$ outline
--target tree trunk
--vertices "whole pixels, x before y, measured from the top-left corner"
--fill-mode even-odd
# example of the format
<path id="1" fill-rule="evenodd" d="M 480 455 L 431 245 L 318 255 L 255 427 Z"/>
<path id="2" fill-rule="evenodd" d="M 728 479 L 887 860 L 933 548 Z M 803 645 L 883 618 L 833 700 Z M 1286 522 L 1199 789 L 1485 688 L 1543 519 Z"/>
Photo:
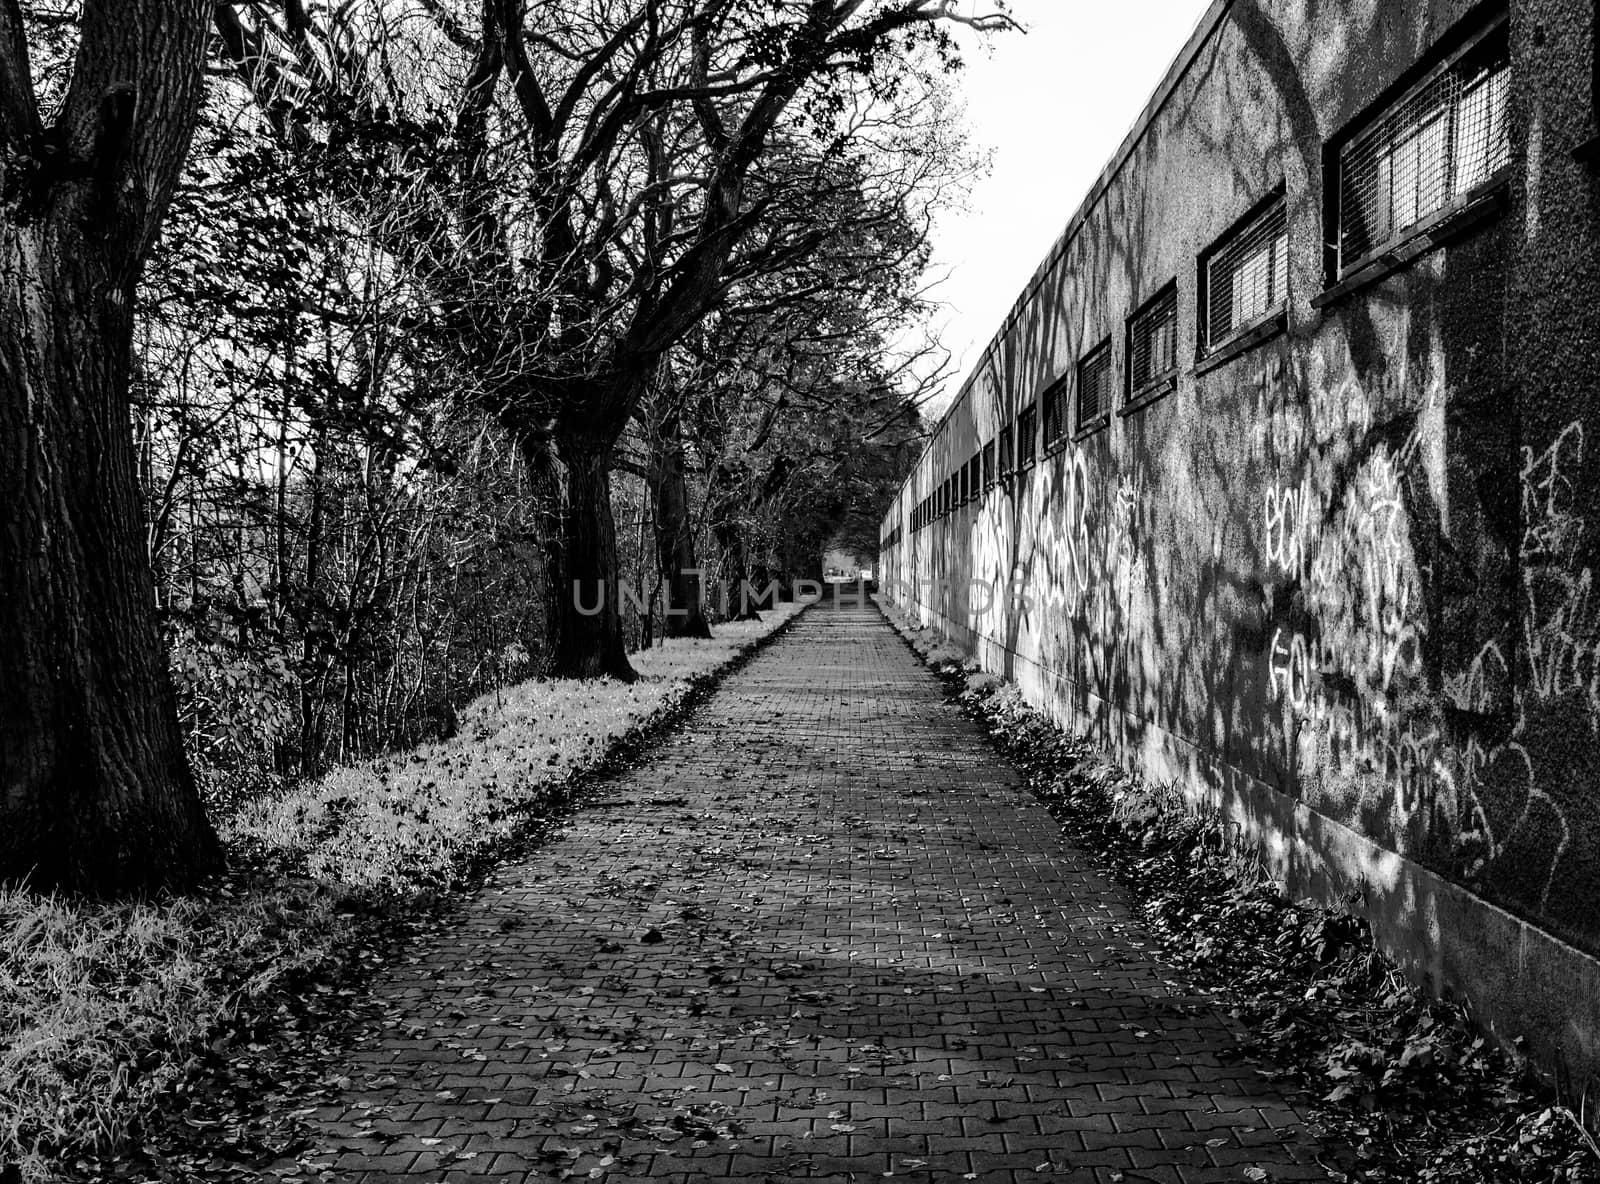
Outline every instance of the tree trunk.
<path id="1" fill-rule="evenodd" d="M 669 411 L 661 420 L 651 440 L 652 453 L 650 471 L 656 521 L 656 544 L 658 565 L 663 576 L 665 593 L 664 632 L 665 637 L 709 638 L 711 633 L 704 609 L 702 577 L 697 566 L 690 523 L 680 419 L 676 411 Z"/>
<path id="2" fill-rule="evenodd" d="M 48 227 L 4 227 L 3 266 L 9 281 L 0 294 L 0 511 L 0 755 L 0 879 L 26 879 L 35 886 L 114 892 L 185 880 L 218 864 L 218 848 L 200 805 L 182 745 L 174 693 L 156 620 L 129 422 L 127 378 L 131 347 L 131 287 L 109 286 L 97 267 L 72 260 Z"/>
<path id="3" fill-rule="evenodd" d="M 622 632 L 616 535 L 610 496 L 611 444 L 590 439 L 567 439 L 559 447 L 559 495 L 545 551 L 550 601 L 551 647 L 550 673 L 556 677 L 593 678 L 608 676 L 630 682 L 638 678 L 628 659 Z"/>
<path id="4" fill-rule="evenodd" d="M 724 555 L 726 602 L 721 606 L 729 619 L 735 621 L 760 620 L 758 600 L 763 585 L 754 583 L 755 595 L 748 594 L 751 584 L 747 559 L 747 552 L 743 535 L 729 513 L 722 513 L 714 519 L 713 532 Z"/>
<path id="5" fill-rule="evenodd" d="M 174 693 L 158 628 L 133 447 L 129 402 L 134 292 L 188 149 L 202 91 L 201 71 L 209 7 L 205 0 L 85 0 L 71 84 L 54 128 L 45 131 L 36 105 L 19 7 L 0 3 L 0 282 L 0 646 L 0 878 L 74 890 L 123 891 L 188 881 L 219 862 L 218 844 L 204 817 L 182 746 Z M 60 149 L 56 167 L 38 149 L 47 142 Z"/>

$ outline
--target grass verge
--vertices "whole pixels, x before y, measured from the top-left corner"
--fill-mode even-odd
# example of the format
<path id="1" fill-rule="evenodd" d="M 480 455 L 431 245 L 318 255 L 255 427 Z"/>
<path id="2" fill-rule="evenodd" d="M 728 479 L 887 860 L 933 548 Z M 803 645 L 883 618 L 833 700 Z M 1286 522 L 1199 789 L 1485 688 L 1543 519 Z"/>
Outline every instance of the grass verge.
<path id="1" fill-rule="evenodd" d="M 1254 851 L 1236 843 L 1218 814 L 1196 807 L 1174 786 L 1152 785 L 1130 774 L 1026 704 L 1015 687 L 983 671 L 932 632 L 880 601 L 886 617 L 984 728 L 1077 845 L 1093 854 L 1131 893 L 1148 927 L 1170 959 L 1187 970 L 1250 1034 L 1237 1051 L 1286 1091 L 1308 1099 L 1311 1132 L 1324 1141 L 1329 1178 L 1349 1182 L 1405 1181 L 1428 1184 L 1591 1184 L 1600 1180 L 1600 1150 L 1588 1132 L 1581 1100 L 1561 1099 L 1536 1081 L 1525 1064 L 1489 1044 L 1461 1008 L 1425 997 L 1374 945 L 1365 921 L 1351 913 L 1289 901 Z"/>
<path id="2" fill-rule="evenodd" d="M 682 640 L 632 656 L 639 682 L 536 680 L 480 699 L 464 710 L 456 737 L 327 775 L 271 801 L 254 801 L 220 825 L 233 869 L 193 893 L 133 902 L 94 902 L 16 889 L 0 890 L 0 1184 L 33 1184 L 62 1179 L 253 1179 L 260 1164 L 293 1152 L 298 1134 L 284 1118 L 294 1099 L 339 1079 L 324 1072 L 329 1035 L 371 971 L 383 964 L 418 916 L 450 889 L 468 886 L 497 859 L 520 850 L 613 764 L 634 757 L 715 687 L 716 682 L 784 629 L 804 606 L 787 603 L 757 621 L 722 624 L 710 641 Z"/>

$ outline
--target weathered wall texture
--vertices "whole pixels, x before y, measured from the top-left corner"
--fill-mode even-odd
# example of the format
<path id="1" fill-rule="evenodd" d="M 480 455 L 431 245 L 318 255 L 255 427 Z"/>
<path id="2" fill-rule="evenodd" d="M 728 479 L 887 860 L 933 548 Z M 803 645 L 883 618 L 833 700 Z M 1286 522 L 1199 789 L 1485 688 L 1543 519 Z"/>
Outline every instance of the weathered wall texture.
<path id="1" fill-rule="evenodd" d="M 1593 391 L 1600 368 L 1600 184 L 1573 150 L 1594 135 L 1591 5 L 1573 0 L 1537 0 L 1510 6 L 1512 166 L 1497 205 L 1375 284 L 1325 297 L 1324 146 L 1433 56 L 1498 12 L 1441 0 L 1240 0 L 1216 4 L 964 388 L 884 524 L 880 575 L 890 592 L 1070 725 L 1115 747 L 1150 775 L 1208 793 L 1270 850 L 1296 890 L 1331 898 L 1361 893 L 1380 937 L 1416 971 L 1469 998 L 1500 1035 L 1526 1033 L 1546 1060 L 1587 1072 L 1600 1066 L 1600 643 L 1600 594 L 1591 590 L 1600 534 L 1600 422 Z M 1122 407 L 1126 316 L 1176 278 L 1180 369 L 1171 393 L 1047 454 L 1032 468 L 918 530 L 911 512 L 955 468 L 1109 334 Z M 1198 255 L 1277 186 L 1286 192 L 1290 262 L 1285 330 L 1223 362 L 1196 362 Z"/>

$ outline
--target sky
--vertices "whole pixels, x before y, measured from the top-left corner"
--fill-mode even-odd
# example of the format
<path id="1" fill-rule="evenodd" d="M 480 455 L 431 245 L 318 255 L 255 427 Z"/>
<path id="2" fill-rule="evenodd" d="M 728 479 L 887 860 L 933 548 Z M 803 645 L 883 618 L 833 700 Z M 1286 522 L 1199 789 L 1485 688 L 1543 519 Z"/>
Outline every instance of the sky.
<path id="1" fill-rule="evenodd" d="M 947 211 L 934 226 L 933 295 L 946 306 L 933 318 L 942 346 L 952 355 L 951 379 L 926 409 L 935 416 L 943 410 L 1134 121 L 1207 7 L 1206 0 L 1011 0 L 1010 11 L 1028 32 L 993 35 L 987 52 L 976 38 L 963 35 L 965 65 L 956 82 L 965 100 L 972 146 L 993 151 L 991 172 L 973 186 L 963 211 Z M 964 11 L 984 11 L 984 0 L 965 0 Z"/>

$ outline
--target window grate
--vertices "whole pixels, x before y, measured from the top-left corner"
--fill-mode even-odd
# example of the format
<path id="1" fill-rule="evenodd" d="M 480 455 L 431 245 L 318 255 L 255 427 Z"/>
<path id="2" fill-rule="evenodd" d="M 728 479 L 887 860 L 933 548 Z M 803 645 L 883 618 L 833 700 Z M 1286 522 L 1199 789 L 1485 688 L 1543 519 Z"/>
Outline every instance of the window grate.
<path id="1" fill-rule="evenodd" d="M 1131 320 L 1129 332 L 1129 371 L 1130 391 L 1136 393 L 1169 376 L 1177 367 L 1177 289 L 1171 288 Z"/>
<path id="2" fill-rule="evenodd" d="M 983 445 L 982 452 L 982 469 L 983 487 L 987 489 L 993 486 L 996 480 L 995 457 L 995 442 L 992 440 Z"/>
<path id="3" fill-rule="evenodd" d="M 1339 161 L 1339 247 L 1341 269 L 1365 257 L 1492 178 L 1511 160 L 1506 113 L 1510 76 L 1507 46 L 1499 39 L 1486 51 L 1472 54 L 1430 78 L 1378 118 L 1374 125 L 1341 150 Z"/>
<path id="4" fill-rule="evenodd" d="M 969 460 L 967 466 L 970 498 L 974 500 L 979 498 L 982 490 L 980 464 L 981 459 L 980 453 L 975 452 Z"/>
<path id="5" fill-rule="evenodd" d="M 1067 427 L 1066 406 L 1068 394 L 1066 379 L 1061 379 L 1047 389 L 1043 397 L 1044 409 L 1044 436 L 1047 444 L 1054 443 L 1066 434 Z"/>
<path id="6" fill-rule="evenodd" d="M 1229 237 L 1207 260 L 1205 267 L 1206 295 L 1206 345 L 1210 350 L 1283 304 L 1287 288 L 1287 238 L 1285 205 L 1281 198 Z"/>
<path id="7" fill-rule="evenodd" d="M 1098 420 L 1109 411 L 1112 401 L 1111 381 L 1112 375 L 1112 357 L 1109 340 L 1096 347 L 1080 361 L 1078 371 L 1079 400 L 1077 425 L 1081 429 Z"/>
<path id="8" fill-rule="evenodd" d="M 1017 444 L 1020 469 L 1027 469 L 1035 463 L 1037 448 L 1037 405 L 1030 405 L 1019 412 L 1017 419 Z"/>
<path id="9" fill-rule="evenodd" d="M 1009 424 L 1001 430 L 999 438 L 999 472 L 1002 477 L 1008 477 L 1014 470 L 1014 425 Z"/>

